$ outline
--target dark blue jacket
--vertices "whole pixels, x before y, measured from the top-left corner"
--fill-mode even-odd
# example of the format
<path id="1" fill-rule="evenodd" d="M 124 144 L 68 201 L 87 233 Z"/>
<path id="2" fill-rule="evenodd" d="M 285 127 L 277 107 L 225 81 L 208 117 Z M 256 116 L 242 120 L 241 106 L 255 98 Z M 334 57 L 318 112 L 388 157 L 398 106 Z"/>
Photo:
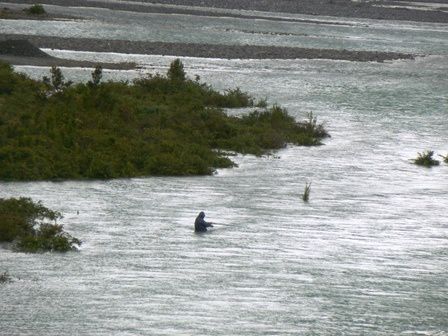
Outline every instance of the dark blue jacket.
<path id="1" fill-rule="evenodd" d="M 207 227 L 213 227 L 212 223 L 207 222 L 204 220 L 205 214 L 205 213 L 201 211 L 197 217 L 195 221 L 195 232 L 205 232 L 207 231 Z"/>

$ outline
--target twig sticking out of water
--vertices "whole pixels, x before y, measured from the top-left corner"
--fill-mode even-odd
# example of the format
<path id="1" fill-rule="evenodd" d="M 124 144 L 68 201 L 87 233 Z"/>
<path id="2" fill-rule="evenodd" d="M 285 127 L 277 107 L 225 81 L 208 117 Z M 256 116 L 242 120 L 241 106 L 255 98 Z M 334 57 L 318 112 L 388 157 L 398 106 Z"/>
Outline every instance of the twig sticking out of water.
<path id="1" fill-rule="evenodd" d="M 304 191 L 302 198 L 304 202 L 308 202 L 309 201 L 309 197 L 311 188 L 311 181 L 310 183 L 306 183 Z"/>

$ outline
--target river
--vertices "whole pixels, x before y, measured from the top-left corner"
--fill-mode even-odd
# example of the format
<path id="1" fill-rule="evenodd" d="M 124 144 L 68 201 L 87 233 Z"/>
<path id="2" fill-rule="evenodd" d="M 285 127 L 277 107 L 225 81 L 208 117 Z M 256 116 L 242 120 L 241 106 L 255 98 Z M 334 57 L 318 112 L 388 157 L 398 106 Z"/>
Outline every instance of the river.
<path id="1" fill-rule="evenodd" d="M 414 60 L 373 63 L 320 60 L 235 60 L 182 58 L 188 75 L 195 76 L 221 90 L 238 87 L 258 98 L 267 98 L 269 104 L 279 103 L 300 121 L 311 111 L 331 134 L 322 147 L 288 147 L 266 157 L 236 156 L 237 168 L 218 170 L 216 175 L 203 177 L 155 177 L 101 181 L 29 182 L 0 182 L 0 197 L 32 197 L 51 209 L 63 212 L 64 229 L 84 242 L 79 253 L 22 254 L 0 249 L 0 272 L 7 271 L 15 281 L 0 286 L 0 336 L 112 335 L 116 336 L 157 335 L 448 335 L 448 163 L 428 169 L 410 163 L 419 151 L 432 150 L 441 155 L 448 155 L 448 24 L 334 19 L 348 25 L 322 25 L 228 18 L 215 18 L 172 15 L 117 12 L 89 9 L 90 20 L 51 22 L 0 20 L 0 33 L 54 34 L 60 36 L 99 37 L 173 41 L 229 43 L 398 51 L 428 55 Z M 55 56 L 99 60 L 134 60 L 143 67 L 137 71 L 105 71 L 105 78 L 131 79 L 149 72 L 165 72 L 173 57 L 91 53 L 45 50 Z M 210 233 L 199 235 L 193 233 L 193 222 L 199 211 L 205 211 L 207 220 L 217 223 Z M 92 70 L 62 69 L 67 79 L 84 80 Z M 49 69 L 20 66 L 16 69 L 38 78 Z M 306 182 L 311 182 L 310 202 L 304 203 L 301 198 Z M 309 18 L 289 13 L 288 17 Z M 329 17 L 312 17 L 324 21 Z"/>

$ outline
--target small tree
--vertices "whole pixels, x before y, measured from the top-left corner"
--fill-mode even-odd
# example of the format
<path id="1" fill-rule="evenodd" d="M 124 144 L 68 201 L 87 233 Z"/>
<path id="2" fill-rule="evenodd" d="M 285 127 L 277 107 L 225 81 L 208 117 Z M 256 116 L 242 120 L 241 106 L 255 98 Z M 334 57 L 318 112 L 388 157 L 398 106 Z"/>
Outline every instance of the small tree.
<path id="1" fill-rule="evenodd" d="M 64 88 L 68 87 L 73 83 L 70 81 L 64 81 L 64 77 L 60 68 L 56 67 L 57 66 L 52 66 L 50 70 L 51 75 L 51 79 L 46 76 L 43 77 L 43 81 L 49 88 L 52 93 L 61 92 Z"/>
<path id="2" fill-rule="evenodd" d="M 97 65 L 94 70 L 91 74 L 92 78 L 92 80 L 88 82 L 90 86 L 92 86 L 94 87 L 99 85 L 101 81 L 102 77 L 102 69 L 101 65 Z"/>
<path id="3" fill-rule="evenodd" d="M 167 75 L 168 78 L 173 81 L 185 81 L 186 79 L 186 73 L 185 73 L 183 64 L 180 59 L 175 59 L 170 65 Z"/>

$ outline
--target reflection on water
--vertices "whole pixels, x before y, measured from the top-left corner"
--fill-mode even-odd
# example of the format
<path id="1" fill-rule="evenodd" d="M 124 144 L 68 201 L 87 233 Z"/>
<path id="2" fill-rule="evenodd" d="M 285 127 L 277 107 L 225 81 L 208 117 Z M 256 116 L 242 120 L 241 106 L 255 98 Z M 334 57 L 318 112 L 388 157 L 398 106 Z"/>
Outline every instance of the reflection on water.
<path id="1" fill-rule="evenodd" d="M 239 87 L 273 103 L 280 103 L 300 120 L 311 110 L 325 123 L 332 136 L 323 147 L 288 147 L 269 157 L 236 156 L 239 168 L 219 170 L 215 176 L 178 178 L 148 178 L 79 182 L 0 183 L 0 197 L 29 196 L 66 215 L 63 222 L 67 231 L 85 241 L 80 253 L 27 255 L 1 250 L 0 271 L 7 270 L 16 281 L 1 286 L 0 335 L 60 335 L 64 333 L 90 335 L 376 335 L 446 335 L 448 307 L 448 221 L 446 216 L 448 164 L 426 170 L 408 162 L 419 151 L 431 149 L 445 156 L 448 152 L 446 115 L 448 106 L 448 87 L 444 75 L 448 69 L 445 45 L 443 55 L 381 64 L 302 60 L 219 60 L 188 58 L 183 60 L 189 75 L 196 75 L 220 89 Z M 144 71 L 164 72 L 171 58 L 159 56 L 127 56 L 144 65 Z M 193 220 L 202 209 L 209 220 L 218 224 L 207 235 L 193 234 Z M 306 182 L 312 181 L 310 203 L 302 203 L 301 196 Z M 64 71 L 69 78 L 87 78 L 91 70 Z M 110 77 L 133 79 L 139 72 L 109 72 Z M 109 57 L 119 60 L 122 55 L 79 54 L 78 58 Z M 39 68 L 17 67 L 21 71 L 40 77 Z M 429 41 L 425 47 L 440 50 L 442 44 Z M 402 33 L 410 40 L 415 31 L 403 29 Z M 272 28 L 259 23 L 265 31 Z"/>

